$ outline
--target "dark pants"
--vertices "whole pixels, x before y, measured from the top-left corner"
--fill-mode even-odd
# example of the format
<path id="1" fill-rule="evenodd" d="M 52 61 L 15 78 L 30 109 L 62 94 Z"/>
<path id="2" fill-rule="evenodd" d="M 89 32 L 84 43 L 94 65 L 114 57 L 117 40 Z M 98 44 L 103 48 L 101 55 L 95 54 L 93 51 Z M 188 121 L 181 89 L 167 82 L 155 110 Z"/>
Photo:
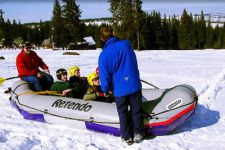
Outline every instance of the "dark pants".
<path id="1" fill-rule="evenodd" d="M 38 76 L 28 76 L 22 77 L 22 81 L 23 80 L 30 83 L 31 85 L 31 89 L 35 91 L 49 90 L 54 81 L 53 77 L 50 75 L 43 72 L 41 72 L 41 73 L 43 77 L 41 78 L 36 77 Z"/>
<path id="2" fill-rule="evenodd" d="M 143 131 L 143 121 L 141 111 L 141 110 L 142 93 L 138 92 L 130 95 L 119 97 L 115 97 L 115 101 L 117 106 L 117 109 L 119 117 L 120 123 L 120 127 L 121 137 L 125 139 L 132 138 L 133 138 L 135 133 L 142 133 Z M 130 105 L 130 110 L 128 110 L 128 109 Z"/>

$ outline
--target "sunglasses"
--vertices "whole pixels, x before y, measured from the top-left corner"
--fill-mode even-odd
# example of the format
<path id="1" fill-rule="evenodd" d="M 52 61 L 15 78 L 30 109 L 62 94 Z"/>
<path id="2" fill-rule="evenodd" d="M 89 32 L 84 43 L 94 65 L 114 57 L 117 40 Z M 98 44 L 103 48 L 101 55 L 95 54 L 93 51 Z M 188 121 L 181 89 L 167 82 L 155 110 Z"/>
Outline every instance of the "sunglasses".
<path id="1" fill-rule="evenodd" d="M 26 49 L 31 49 L 31 47 L 26 47 Z"/>
<path id="2" fill-rule="evenodd" d="M 99 77 L 95 77 L 97 78 L 93 78 L 93 81 L 95 81 L 99 80 Z"/>

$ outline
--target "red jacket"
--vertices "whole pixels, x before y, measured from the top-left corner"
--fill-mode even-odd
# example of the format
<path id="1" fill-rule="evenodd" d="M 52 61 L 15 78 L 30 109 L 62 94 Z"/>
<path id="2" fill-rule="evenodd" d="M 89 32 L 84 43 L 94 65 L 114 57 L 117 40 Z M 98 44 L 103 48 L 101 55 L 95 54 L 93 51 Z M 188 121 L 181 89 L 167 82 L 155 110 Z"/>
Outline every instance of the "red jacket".
<path id="1" fill-rule="evenodd" d="M 20 77 L 25 76 L 30 76 L 37 75 L 38 72 L 40 72 L 39 67 L 41 67 L 43 69 L 48 69 L 48 67 L 43 61 L 36 53 L 37 52 L 31 51 L 31 53 L 29 54 L 24 54 L 26 53 L 22 50 L 18 55 L 16 59 L 16 64 L 18 72 L 18 76 Z"/>

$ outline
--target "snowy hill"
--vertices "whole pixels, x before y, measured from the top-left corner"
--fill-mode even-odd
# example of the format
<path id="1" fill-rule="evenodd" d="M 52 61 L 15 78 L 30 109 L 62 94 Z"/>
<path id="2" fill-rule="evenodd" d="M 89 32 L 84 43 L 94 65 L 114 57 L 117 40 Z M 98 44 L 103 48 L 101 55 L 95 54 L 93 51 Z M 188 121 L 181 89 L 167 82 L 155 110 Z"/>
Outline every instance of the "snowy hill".
<path id="1" fill-rule="evenodd" d="M 136 52 L 141 78 L 161 88 L 168 88 L 180 84 L 190 84 L 195 88 L 199 96 L 199 104 L 195 114 L 183 125 L 170 134 L 162 136 L 150 137 L 138 144 L 134 144 L 130 146 L 122 142 L 120 138 L 104 134 L 86 130 L 80 130 L 58 125 L 54 125 L 24 120 L 20 114 L 13 108 L 9 105 L 8 95 L 3 92 L 14 83 L 17 79 L 6 81 L 0 88 L 0 149 L 3 150 L 68 150 L 81 150 L 85 149 L 90 150 L 107 150 L 105 149 L 116 150 L 127 149 L 134 150 L 138 149 L 165 150 L 213 150 L 225 150 L 225 108 L 225 50 L 199 50 L 177 51 L 170 50 L 164 51 L 159 51 L 142 51 Z M 67 69 L 72 65 L 76 65 L 80 67 L 82 76 L 87 76 L 87 74 L 95 70 L 100 50 L 77 51 L 81 55 L 63 55 L 64 51 L 37 50 L 38 55 L 41 56 L 50 68 L 51 73 L 55 78 L 55 71 L 59 68 L 63 67 Z M 16 76 L 17 72 L 15 64 L 15 59 L 20 50 L 0 50 L 0 56 L 4 56 L 5 60 L 0 60 L 0 77 L 6 78 Z M 147 89 L 148 85 L 142 85 Z"/>

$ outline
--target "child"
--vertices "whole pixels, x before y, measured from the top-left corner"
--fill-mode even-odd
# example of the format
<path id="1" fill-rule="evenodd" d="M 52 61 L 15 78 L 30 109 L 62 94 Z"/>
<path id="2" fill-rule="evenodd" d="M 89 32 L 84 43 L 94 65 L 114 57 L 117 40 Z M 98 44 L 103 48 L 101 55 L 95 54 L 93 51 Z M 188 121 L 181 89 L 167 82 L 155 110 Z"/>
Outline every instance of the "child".
<path id="1" fill-rule="evenodd" d="M 70 67 L 68 71 L 69 71 L 70 76 L 69 81 L 71 86 L 73 90 L 73 92 L 72 93 L 74 98 L 78 98 L 82 99 L 87 90 L 88 86 L 87 79 L 86 77 L 80 77 L 80 70 L 77 66 L 74 66 Z"/>
<path id="2" fill-rule="evenodd" d="M 53 91 L 57 91 L 61 94 L 63 94 L 63 96 L 70 97 L 72 97 L 72 89 L 69 82 L 68 83 L 67 76 L 67 71 L 65 69 L 61 68 L 56 71 L 56 76 L 59 81 L 53 82 L 55 83 L 51 86 L 50 90 Z"/>
<path id="3" fill-rule="evenodd" d="M 109 98 L 106 98 L 101 90 L 100 82 L 99 79 L 99 75 L 96 73 L 90 73 L 87 78 L 89 86 L 87 91 L 86 94 L 85 94 L 83 99 L 87 101 L 95 100 L 96 101 L 109 102 L 108 99 Z"/>

